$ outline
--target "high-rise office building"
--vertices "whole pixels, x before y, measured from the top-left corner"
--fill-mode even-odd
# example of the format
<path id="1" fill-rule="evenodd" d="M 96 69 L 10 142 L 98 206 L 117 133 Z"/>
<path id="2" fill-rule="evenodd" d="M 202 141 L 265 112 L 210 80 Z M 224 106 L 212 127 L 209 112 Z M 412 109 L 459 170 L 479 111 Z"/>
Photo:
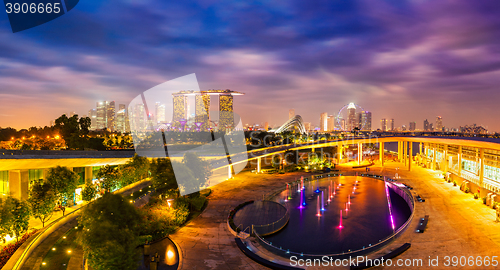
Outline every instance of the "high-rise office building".
<path id="1" fill-rule="evenodd" d="M 335 127 L 335 117 L 333 115 L 329 115 L 327 121 L 327 131 L 333 131 Z"/>
<path id="2" fill-rule="evenodd" d="M 105 101 L 103 102 L 97 102 L 96 105 L 96 124 L 95 129 L 104 129 L 106 126 L 106 103 Z"/>
<path id="3" fill-rule="evenodd" d="M 326 112 L 324 112 L 320 114 L 320 131 L 322 131 L 324 132 L 328 130 L 328 113 Z"/>
<path id="4" fill-rule="evenodd" d="M 166 109 L 165 104 L 161 104 L 160 102 L 156 102 L 155 105 L 155 114 L 154 116 L 156 124 L 166 123 L 166 118 L 165 113 L 166 115 Z"/>
<path id="5" fill-rule="evenodd" d="M 181 127 L 181 121 L 186 121 L 187 119 L 187 96 L 185 95 L 186 91 L 182 91 L 177 93 L 172 94 L 173 96 L 173 114 L 172 125 L 176 127 Z"/>
<path id="6" fill-rule="evenodd" d="M 356 107 L 354 103 L 350 103 L 348 106 L 347 110 L 348 114 L 347 125 L 347 131 L 351 131 L 357 126 L 356 115 Z"/>
<path id="7" fill-rule="evenodd" d="M 110 131 L 115 131 L 116 127 L 116 118 L 115 120 L 116 112 L 116 108 L 114 100 L 109 102 L 106 102 L 106 128 Z"/>
<path id="8" fill-rule="evenodd" d="M 436 119 L 436 131 L 440 132 L 443 131 L 442 117 L 441 116 L 437 116 Z"/>
<path id="9" fill-rule="evenodd" d="M 119 107 L 117 112 L 116 113 L 116 131 L 123 133 L 127 132 L 126 131 L 126 114 L 127 116 L 126 105 L 124 104 L 119 104 Z"/>
<path id="10" fill-rule="evenodd" d="M 426 118 L 423 123 L 423 130 L 426 131 L 430 131 L 430 127 L 429 122 Z"/>
<path id="11" fill-rule="evenodd" d="M 199 130 L 205 130 L 209 128 L 210 121 L 217 122 L 217 126 L 218 130 L 223 130 L 235 128 L 235 124 L 233 102 L 233 96 L 238 95 L 243 95 L 245 94 L 227 89 L 225 90 L 210 90 L 197 92 L 193 91 L 184 91 L 173 93 L 173 112 L 172 125 L 176 127 L 180 127 L 186 123 L 190 124 L 203 123 Z M 211 100 L 211 96 L 218 96 L 219 106 L 219 117 L 218 121 L 210 118 L 210 114 L 209 112 Z M 188 103 L 187 95 L 195 95 L 195 113 L 191 115 L 188 115 L 188 110 L 191 106 Z"/>
<path id="12" fill-rule="evenodd" d="M 387 126 L 388 122 L 387 119 L 383 118 L 382 120 L 381 118 L 381 131 L 385 132 L 386 130 L 387 132 Z"/>
<path id="13" fill-rule="evenodd" d="M 209 129 L 210 125 L 209 118 L 210 120 L 210 95 L 206 94 L 195 95 L 195 126 L 199 126 L 199 130 L 203 131 L 207 131 Z"/>
<path id="14" fill-rule="evenodd" d="M 89 109 L 88 116 L 91 120 L 91 125 L 90 129 L 94 130 L 97 129 L 97 110 L 95 109 L 91 109 L 90 111 Z"/>
<path id="15" fill-rule="evenodd" d="M 290 109 L 289 112 L 289 119 L 293 119 L 291 118 L 295 117 L 295 110 L 294 109 Z"/>
<path id="16" fill-rule="evenodd" d="M 387 128 L 391 131 L 395 131 L 395 128 L 394 119 L 390 119 L 389 121 L 388 119 Z"/>
<path id="17" fill-rule="evenodd" d="M 416 122 L 410 122 L 409 125 L 409 131 L 415 131 L 416 129 Z"/>
<path id="18" fill-rule="evenodd" d="M 361 112 L 357 114 L 358 122 L 357 126 L 360 130 L 371 131 L 371 126 L 372 118 L 371 120 L 372 115 L 371 112 L 367 111 L 361 111 Z"/>

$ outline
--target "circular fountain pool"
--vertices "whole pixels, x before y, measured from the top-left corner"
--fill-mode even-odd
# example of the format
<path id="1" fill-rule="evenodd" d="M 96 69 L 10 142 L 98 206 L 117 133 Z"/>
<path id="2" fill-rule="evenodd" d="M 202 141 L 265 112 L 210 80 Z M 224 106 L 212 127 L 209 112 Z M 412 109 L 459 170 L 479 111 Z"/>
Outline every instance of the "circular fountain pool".
<path id="1" fill-rule="evenodd" d="M 411 217 L 411 211 L 408 203 L 382 180 L 358 176 L 341 176 L 303 182 L 303 190 L 300 183 L 290 186 L 273 198 L 277 201 L 282 203 L 288 208 L 290 217 L 288 225 L 275 234 L 263 237 L 266 245 L 296 254 L 325 255 L 341 254 L 366 249 L 375 245 L 394 234 Z"/>

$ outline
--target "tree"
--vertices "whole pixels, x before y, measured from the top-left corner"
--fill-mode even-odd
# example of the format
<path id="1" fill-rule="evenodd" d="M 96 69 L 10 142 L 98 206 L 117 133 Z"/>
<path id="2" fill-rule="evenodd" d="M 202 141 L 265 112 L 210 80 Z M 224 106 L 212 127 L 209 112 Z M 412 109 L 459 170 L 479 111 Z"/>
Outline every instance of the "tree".
<path id="1" fill-rule="evenodd" d="M 74 194 L 74 192 L 78 185 L 79 175 L 65 167 L 58 166 L 50 169 L 47 177 L 46 182 L 51 185 L 62 207 L 61 208 L 64 217 L 65 209 L 66 204 L 67 206 L 67 201 L 70 196 Z"/>
<path id="2" fill-rule="evenodd" d="M 101 188 L 106 192 L 110 192 L 116 188 L 121 177 L 121 173 L 120 172 L 116 167 L 112 167 L 108 165 L 107 165 L 99 169 L 97 176 L 97 177 L 101 179 Z"/>
<path id="3" fill-rule="evenodd" d="M 170 189 L 176 189 L 178 188 L 170 159 L 168 158 L 159 158 L 157 159 L 153 159 L 150 166 L 151 174 L 151 179 L 153 186 L 156 190 L 156 192 L 160 193 L 164 193 Z"/>
<path id="4" fill-rule="evenodd" d="M 123 186 L 125 186 L 144 179 L 148 177 L 149 175 L 150 164 L 149 160 L 145 157 L 140 156 L 135 153 L 134 157 L 125 164 L 119 167 L 120 171 L 122 172 L 122 176 L 121 180 Z"/>
<path id="5" fill-rule="evenodd" d="M 29 224 L 30 212 L 29 206 L 26 201 L 19 200 L 12 197 L 8 197 L 7 204 L 11 204 L 11 208 L 13 217 L 11 227 L 11 231 L 16 237 L 16 241 L 18 240 L 20 235 L 25 233 L 28 229 Z"/>
<path id="6" fill-rule="evenodd" d="M 12 235 L 12 225 L 14 217 L 13 214 L 13 204 L 8 201 L 10 200 L 5 199 L 1 199 L 0 202 L 0 236 L 5 244 L 6 240 L 5 237 L 8 235 Z"/>
<path id="7" fill-rule="evenodd" d="M 83 117 L 79 119 L 79 125 L 81 133 L 86 134 L 88 134 L 90 129 L 91 123 L 91 119 L 88 117 Z"/>
<path id="8" fill-rule="evenodd" d="M 178 161 L 173 161 L 171 166 L 175 167 L 175 176 L 176 182 L 179 187 L 179 190 L 182 190 L 181 194 L 184 195 L 194 193 L 199 191 L 201 187 L 201 183 L 197 180 L 190 169 L 183 163 L 177 162 Z"/>
<path id="9" fill-rule="evenodd" d="M 45 223 L 52 215 L 56 204 L 57 197 L 49 183 L 43 183 L 38 181 L 33 183 L 30 190 L 28 202 L 30 206 L 32 213 L 34 217 L 39 219 L 42 223 L 43 228 Z"/>
<path id="10" fill-rule="evenodd" d="M 136 248 L 138 241 L 138 224 L 140 220 L 140 215 L 134 206 L 126 201 L 122 196 L 110 193 L 106 193 L 103 197 L 84 208 L 79 219 L 79 225 L 83 228 L 78 233 L 77 240 L 84 250 L 84 255 L 89 261 L 90 266 L 96 270 L 133 270 L 137 269 L 138 256 Z"/>
<path id="11" fill-rule="evenodd" d="M 88 185 L 85 185 L 84 189 L 82 191 L 82 199 L 85 201 L 91 201 L 96 196 L 97 192 L 97 191 L 96 187 L 92 184 Z"/>
<path id="12" fill-rule="evenodd" d="M 196 186 L 199 188 L 204 187 L 207 183 L 209 178 L 212 174 L 212 168 L 211 163 L 201 158 L 194 153 L 186 152 L 183 158 L 183 164 L 187 166 L 191 171 L 193 175 L 197 182 Z"/>

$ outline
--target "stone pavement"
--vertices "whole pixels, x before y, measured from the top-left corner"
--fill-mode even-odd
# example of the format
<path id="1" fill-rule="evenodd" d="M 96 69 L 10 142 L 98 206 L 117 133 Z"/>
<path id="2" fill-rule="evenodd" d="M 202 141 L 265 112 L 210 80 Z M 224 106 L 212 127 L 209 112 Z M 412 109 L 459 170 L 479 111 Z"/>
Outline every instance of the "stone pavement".
<path id="1" fill-rule="evenodd" d="M 429 269 L 429 258 L 434 259 L 438 256 L 439 265 L 431 269 L 450 269 L 444 265 L 446 256 L 485 257 L 500 256 L 500 224 L 495 222 L 495 211 L 482 204 L 480 199 L 474 200 L 472 195 L 463 193 L 459 188 L 444 182 L 439 172 L 414 166 L 411 172 L 407 171 L 401 163 L 387 162 L 384 168 L 376 165 L 371 167 L 371 173 L 379 173 L 393 178 L 399 166 L 398 172 L 401 177 L 400 182 L 404 182 L 414 187 L 412 193 L 421 195 L 426 201 L 422 203 L 416 202 L 414 219 L 405 232 L 390 244 L 367 257 L 374 258 L 386 254 L 407 242 L 411 243 L 413 247 L 393 260 L 402 259 L 417 264 L 421 261 L 422 265 L 415 267 L 395 267 L 397 268 Z M 263 194 L 267 194 L 275 189 L 283 187 L 284 183 L 294 180 L 305 172 L 281 175 L 254 174 L 247 171 L 234 176 L 235 178 L 213 187 L 208 207 L 201 215 L 172 235 L 171 239 L 181 247 L 182 262 L 178 269 L 267 269 L 246 257 L 237 247 L 234 241 L 234 237 L 228 230 L 226 222 L 229 211 L 239 204 L 252 199 L 261 199 Z M 430 215 L 428 227 L 424 233 L 415 233 L 419 218 Z M 454 269 L 488 269 L 483 266 L 463 267 L 454 267 Z M 267 256 L 276 258 L 273 254 L 263 251 Z M 324 269 L 320 267 L 310 267 L 307 269 Z M 365 168 L 354 171 L 364 172 Z M 387 266 L 373 269 L 391 268 Z"/>

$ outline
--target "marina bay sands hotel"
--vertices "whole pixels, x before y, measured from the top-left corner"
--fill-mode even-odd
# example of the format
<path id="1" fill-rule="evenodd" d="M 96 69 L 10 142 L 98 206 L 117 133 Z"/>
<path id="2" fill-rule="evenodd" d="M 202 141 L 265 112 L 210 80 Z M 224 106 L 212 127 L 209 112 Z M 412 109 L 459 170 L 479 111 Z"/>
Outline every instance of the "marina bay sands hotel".
<path id="1" fill-rule="evenodd" d="M 233 105 L 233 96 L 245 94 L 227 89 L 225 90 L 189 91 L 181 91 L 172 94 L 173 98 L 173 107 L 172 126 L 183 129 L 186 123 L 191 122 L 196 126 L 197 130 L 206 131 L 211 127 L 210 123 L 213 123 L 213 126 L 219 130 L 224 130 L 234 128 Z M 219 117 L 218 121 L 213 121 L 210 116 L 210 112 L 211 102 L 215 101 L 218 101 L 218 105 Z M 189 113 L 189 96 L 194 96 L 195 109 L 194 112 L 194 119 Z M 218 96 L 218 100 L 214 98 Z"/>

